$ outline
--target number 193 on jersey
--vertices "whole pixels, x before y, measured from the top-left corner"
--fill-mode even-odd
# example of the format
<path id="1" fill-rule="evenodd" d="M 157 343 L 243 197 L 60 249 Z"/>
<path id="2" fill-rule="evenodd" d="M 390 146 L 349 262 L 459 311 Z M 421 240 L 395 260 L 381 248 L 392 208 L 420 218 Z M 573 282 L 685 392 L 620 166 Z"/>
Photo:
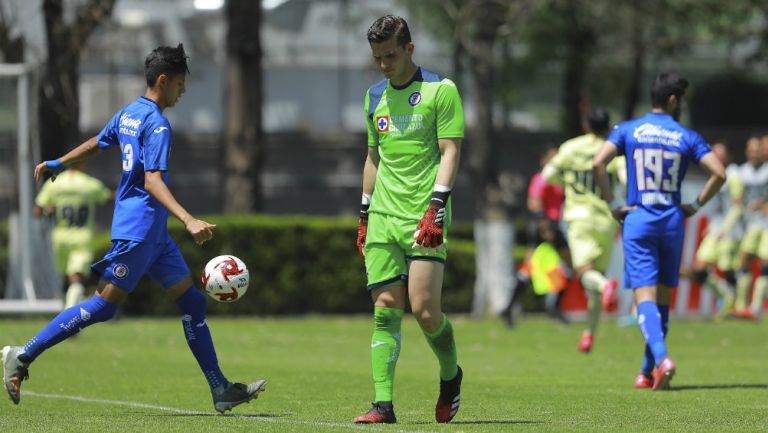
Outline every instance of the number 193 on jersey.
<path id="1" fill-rule="evenodd" d="M 674 205 L 673 194 L 679 191 L 679 174 L 682 154 L 662 149 L 646 148 L 635 148 L 633 155 L 635 164 L 637 187 L 643 205 Z"/>

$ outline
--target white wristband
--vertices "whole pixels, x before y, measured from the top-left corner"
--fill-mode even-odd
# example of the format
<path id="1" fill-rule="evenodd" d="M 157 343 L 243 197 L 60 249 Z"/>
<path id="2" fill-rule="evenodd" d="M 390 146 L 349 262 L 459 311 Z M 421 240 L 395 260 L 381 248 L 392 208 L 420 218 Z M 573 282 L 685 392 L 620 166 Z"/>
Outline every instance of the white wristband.
<path id="1" fill-rule="evenodd" d="M 695 211 L 698 211 L 701 207 L 701 202 L 700 204 L 698 197 L 695 201 L 690 204 L 691 208 Z"/>
<path id="2" fill-rule="evenodd" d="M 371 199 L 371 194 L 363 193 L 362 192 L 361 204 L 364 205 L 370 205 Z"/>
<path id="3" fill-rule="evenodd" d="M 437 184 L 435 184 L 434 189 L 434 191 L 439 192 L 450 192 L 451 190 L 451 188 L 445 185 Z"/>

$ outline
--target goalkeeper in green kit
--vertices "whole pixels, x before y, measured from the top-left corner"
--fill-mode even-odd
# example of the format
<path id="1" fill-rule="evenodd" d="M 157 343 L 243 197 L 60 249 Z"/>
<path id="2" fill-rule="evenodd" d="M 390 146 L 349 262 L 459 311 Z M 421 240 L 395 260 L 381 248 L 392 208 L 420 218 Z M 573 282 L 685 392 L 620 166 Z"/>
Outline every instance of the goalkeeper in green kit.
<path id="1" fill-rule="evenodd" d="M 395 423 L 396 419 L 392 403 L 395 367 L 400 351 L 400 329 L 407 297 L 414 315 L 439 363 L 440 391 L 435 410 L 436 422 L 451 422 L 459 408 L 462 371 L 458 364 L 452 326 L 441 310 L 441 294 L 447 242 L 447 232 L 451 219 L 450 194 L 456 175 L 464 129 L 463 111 L 460 97 L 454 83 L 414 64 L 412 57 L 414 49 L 407 23 L 400 17 L 388 15 L 376 20 L 366 33 L 374 60 L 386 79 L 370 87 L 365 96 L 368 136 L 368 155 L 364 166 L 362 204 L 358 230 L 357 246 L 365 261 L 369 292 L 374 303 L 374 330 L 371 342 L 373 377 L 375 392 L 373 407 L 366 413 L 354 419 L 354 423 Z"/>

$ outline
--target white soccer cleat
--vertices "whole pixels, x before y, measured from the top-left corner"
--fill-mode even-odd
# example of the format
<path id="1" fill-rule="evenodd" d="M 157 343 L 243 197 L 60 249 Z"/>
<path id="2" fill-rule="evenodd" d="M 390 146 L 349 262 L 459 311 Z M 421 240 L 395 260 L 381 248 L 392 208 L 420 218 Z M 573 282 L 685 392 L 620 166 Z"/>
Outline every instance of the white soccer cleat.
<path id="1" fill-rule="evenodd" d="M 10 398 L 15 404 L 19 404 L 20 400 L 20 392 L 21 382 L 29 377 L 27 366 L 24 366 L 17 358 L 18 354 L 22 351 L 22 348 L 17 346 L 5 346 L 2 350 L 2 357 L 4 376 L 4 386 Z"/>
<path id="2" fill-rule="evenodd" d="M 221 413 L 231 409 L 240 404 L 245 403 L 257 398 L 260 393 L 266 388 L 267 380 L 258 380 L 250 384 L 238 383 L 230 383 L 220 392 L 214 392 L 213 397 L 214 405 L 216 410 Z"/>

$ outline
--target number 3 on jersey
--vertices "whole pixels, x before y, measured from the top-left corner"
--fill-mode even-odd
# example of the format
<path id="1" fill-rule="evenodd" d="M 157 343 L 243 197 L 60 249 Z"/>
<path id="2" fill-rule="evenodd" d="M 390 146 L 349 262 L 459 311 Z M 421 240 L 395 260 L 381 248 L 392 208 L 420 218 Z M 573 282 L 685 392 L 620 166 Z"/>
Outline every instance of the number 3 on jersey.
<path id="1" fill-rule="evenodd" d="M 132 145 L 129 143 L 124 143 L 126 144 L 121 144 L 122 150 L 123 162 L 122 160 L 123 166 L 123 171 L 127 172 L 132 170 L 133 166 L 133 162 L 134 152 Z"/>
<path id="2" fill-rule="evenodd" d="M 678 188 L 678 179 L 681 160 L 681 154 L 661 149 L 645 148 L 636 148 L 633 154 L 633 158 L 635 162 L 637 185 L 638 191 L 645 191 L 661 190 L 667 192 L 676 192 Z M 646 176 L 646 169 L 650 172 L 650 176 Z M 665 165 L 667 167 L 666 176 L 664 172 Z"/>

